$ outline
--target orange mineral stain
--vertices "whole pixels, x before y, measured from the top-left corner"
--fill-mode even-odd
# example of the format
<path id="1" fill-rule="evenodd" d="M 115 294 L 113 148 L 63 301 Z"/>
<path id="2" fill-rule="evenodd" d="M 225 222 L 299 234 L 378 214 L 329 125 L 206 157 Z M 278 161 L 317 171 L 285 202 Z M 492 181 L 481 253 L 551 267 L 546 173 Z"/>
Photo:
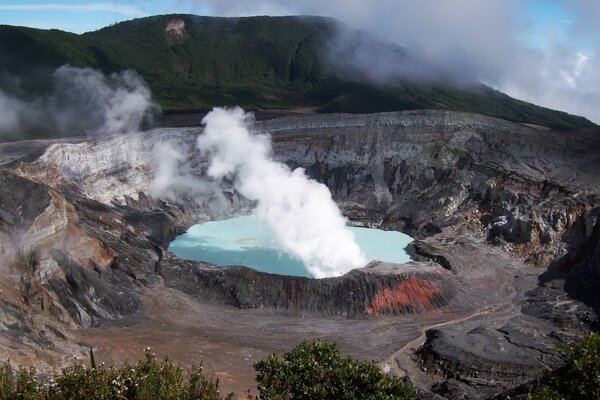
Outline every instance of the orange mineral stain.
<path id="1" fill-rule="evenodd" d="M 443 290 L 437 283 L 412 276 L 397 284 L 392 288 L 385 287 L 379 290 L 372 300 L 370 305 L 366 306 L 365 310 L 367 314 L 380 314 L 401 307 L 410 307 L 414 309 L 430 310 L 434 308 L 432 302 L 432 298 L 442 294 Z"/>

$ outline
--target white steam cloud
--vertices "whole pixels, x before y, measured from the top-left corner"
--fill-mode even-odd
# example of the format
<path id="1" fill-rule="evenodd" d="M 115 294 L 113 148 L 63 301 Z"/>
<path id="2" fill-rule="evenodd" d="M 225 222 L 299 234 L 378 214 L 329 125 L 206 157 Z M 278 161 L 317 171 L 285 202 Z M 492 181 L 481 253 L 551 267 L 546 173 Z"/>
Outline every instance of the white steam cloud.
<path id="1" fill-rule="evenodd" d="M 215 183 L 199 178 L 188 162 L 190 156 L 189 147 L 184 143 L 176 143 L 172 141 L 164 141 L 156 144 L 153 149 L 154 159 L 153 157 L 154 176 L 149 188 L 149 193 L 152 197 L 165 199 L 173 201 L 184 200 L 189 201 L 210 209 L 214 214 L 226 210 L 228 203 L 220 188 Z"/>
<path id="2" fill-rule="evenodd" d="M 20 125 L 21 116 L 27 112 L 27 108 L 25 103 L 16 99 L 6 95 L 0 90 L 0 113 L 2 113 L 2 118 L 0 118 L 0 133 L 15 131 Z"/>
<path id="3" fill-rule="evenodd" d="M 252 134 L 249 130 L 248 125 L 252 117 L 239 108 L 229 109 L 215 108 L 202 120 L 205 126 L 204 133 L 198 139 L 198 148 L 211 159 L 207 173 L 211 178 L 219 179 L 231 177 L 235 178 L 235 188 L 242 195 L 251 200 L 256 201 L 256 215 L 267 224 L 274 233 L 279 245 L 292 255 L 303 261 L 311 273 L 318 278 L 342 275 L 352 269 L 364 266 L 366 261 L 359 247 L 355 242 L 353 233 L 346 227 L 346 219 L 342 216 L 329 191 L 325 185 L 309 179 L 301 168 L 292 171 L 289 167 L 272 159 L 272 151 L 269 136 L 262 134 Z"/>
<path id="4" fill-rule="evenodd" d="M 140 77 L 134 71 L 126 71 L 108 76 L 89 68 L 78 68 L 66 65 L 57 69 L 51 76 L 51 91 L 33 96 L 13 95 L 0 90 L 0 111 L 3 116 L 0 120 L 0 134 L 9 134 L 18 135 L 25 132 L 38 131 L 71 135 L 98 135 L 128 132 L 139 129 L 143 121 L 151 117 L 157 106 L 152 103 L 150 91 Z"/>
<path id="5" fill-rule="evenodd" d="M 191 196 L 195 197 L 205 193 L 203 182 L 198 181 L 189 170 L 189 166 L 185 163 L 188 150 L 181 145 L 177 145 L 170 142 L 166 142 L 155 145 L 153 150 L 155 166 L 154 178 L 149 188 L 149 194 L 155 198 L 164 197 L 173 200 L 182 196 Z"/>

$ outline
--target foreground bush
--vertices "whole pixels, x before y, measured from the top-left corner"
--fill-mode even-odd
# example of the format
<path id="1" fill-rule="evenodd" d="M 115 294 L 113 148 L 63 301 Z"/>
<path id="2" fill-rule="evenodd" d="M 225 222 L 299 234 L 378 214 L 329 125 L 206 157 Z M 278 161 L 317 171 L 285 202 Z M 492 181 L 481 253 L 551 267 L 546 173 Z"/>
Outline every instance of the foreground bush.
<path id="1" fill-rule="evenodd" d="M 396 399 L 400 400 L 417 398 L 415 390 L 409 385 L 398 378 L 385 375 L 373 362 L 359 362 L 349 358 L 342 357 L 339 349 L 335 344 L 318 341 L 306 342 L 299 345 L 280 359 L 276 354 L 256 363 L 254 367 L 258 373 L 257 378 L 260 399 L 265 400 L 343 400 L 350 399 L 371 400 Z"/>
<path id="2" fill-rule="evenodd" d="M 564 367 L 556 371 L 552 371 L 547 373 L 544 378 L 544 385 L 535 393 L 528 397 L 532 400 L 570 400 L 574 399 L 583 400 L 589 399 L 594 400 L 600 399 L 600 334 L 592 332 L 584 337 L 581 341 L 558 347 L 559 353 L 565 364 Z"/>
<path id="3" fill-rule="evenodd" d="M 221 400 L 225 398 L 220 394 L 218 380 L 209 379 L 203 375 L 201 368 L 192 368 L 188 373 L 184 373 L 181 367 L 168 359 L 160 361 L 147 349 L 144 359 L 133 364 L 125 363 L 118 368 L 107 368 L 102 365 L 96 367 L 91 353 L 91 367 L 78 365 L 65 369 L 60 373 L 47 380 L 38 379 L 35 369 L 20 369 L 16 371 L 7 362 L 0 371 L 0 400 L 39 400 L 95 400 L 99 399 L 112 400 L 190 400 L 194 399 L 211 400 Z M 224 399 L 232 399 L 234 395 L 229 395 Z"/>

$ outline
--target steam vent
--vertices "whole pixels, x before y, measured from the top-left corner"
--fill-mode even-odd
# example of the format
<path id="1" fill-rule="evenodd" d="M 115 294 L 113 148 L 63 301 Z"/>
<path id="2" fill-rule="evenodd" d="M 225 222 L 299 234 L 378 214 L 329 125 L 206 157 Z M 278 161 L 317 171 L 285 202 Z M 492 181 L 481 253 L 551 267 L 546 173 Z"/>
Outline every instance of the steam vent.
<path id="1" fill-rule="evenodd" d="M 159 359 L 167 356 L 185 370 L 202 363 L 206 377 L 219 379 L 220 393 L 263 395 L 257 387 L 255 364 L 274 353 L 282 357 L 300 344 L 318 339 L 336 344 L 345 358 L 376 363 L 373 375 L 415 389 L 414 399 L 525 399 L 542 385 L 545 371 L 566 371 L 557 345 L 576 342 L 598 328 L 600 269 L 600 130 L 585 118 L 525 103 L 479 83 L 455 82 L 451 71 L 425 66 L 416 52 L 352 31 L 342 36 L 359 43 L 349 47 L 337 42 L 341 27 L 326 17 L 203 17 L 179 14 L 139 18 L 83 34 L 0 25 L 0 359 L 16 366 L 35 366 L 40 383 L 67 367 L 108 368 L 155 353 Z M 366 50 L 380 53 L 367 64 L 382 66 L 369 74 L 354 57 Z M 385 76 L 388 57 L 413 76 Z M 117 11 L 138 16 L 131 6 Z M 438 74 L 433 86 L 423 75 Z"/>

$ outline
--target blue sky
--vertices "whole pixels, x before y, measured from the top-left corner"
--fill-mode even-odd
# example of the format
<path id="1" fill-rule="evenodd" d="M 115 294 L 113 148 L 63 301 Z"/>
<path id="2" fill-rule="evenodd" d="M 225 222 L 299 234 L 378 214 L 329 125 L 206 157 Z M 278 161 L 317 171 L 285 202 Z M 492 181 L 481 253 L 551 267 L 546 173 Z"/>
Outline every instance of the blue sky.
<path id="1" fill-rule="evenodd" d="M 565 33 L 574 22 L 575 17 L 568 12 L 565 8 L 553 1 L 547 1 L 539 0 L 531 2 L 528 8 L 529 16 L 532 26 L 524 36 L 525 40 L 534 45 L 540 47 L 544 47 L 548 45 L 548 40 L 555 34 L 559 40 L 565 39 Z"/>
<path id="2" fill-rule="evenodd" d="M 114 3 L 93 1 L 51 0 L 27 0 L 23 1 L 5 0 L 0 0 L 0 24 L 18 25 L 46 29 L 54 28 L 77 33 L 95 30 L 113 23 L 160 12 L 161 4 L 165 4 L 165 2 L 154 1 L 140 2 L 133 1 L 129 2 Z"/>

